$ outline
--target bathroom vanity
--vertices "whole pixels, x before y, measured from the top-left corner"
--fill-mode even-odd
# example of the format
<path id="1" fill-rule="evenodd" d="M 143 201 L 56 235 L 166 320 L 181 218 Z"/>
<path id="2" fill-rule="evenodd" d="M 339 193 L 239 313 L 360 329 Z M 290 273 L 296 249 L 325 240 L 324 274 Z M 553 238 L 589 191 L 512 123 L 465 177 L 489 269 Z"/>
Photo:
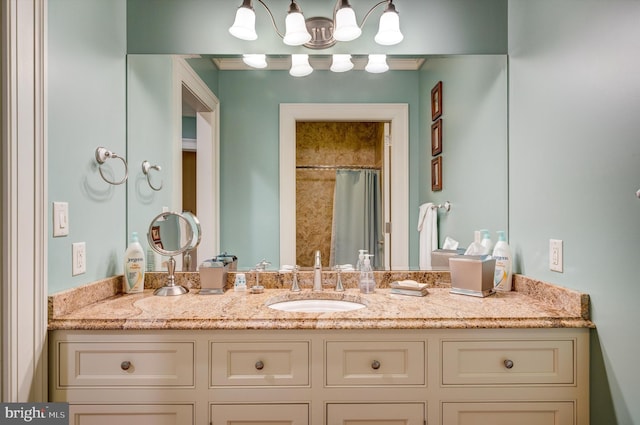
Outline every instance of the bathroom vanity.
<path id="1" fill-rule="evenodd" d="M 50 303 L 50 401 L 69 401 L 73 424 L 260 424 L 287 423 L 292 424 L 403 423 L 413 425 L 434 424 L 586 424 L 589 420 L 589 339 L 588 296 L 516 275 L 514 291 L 481 298 L 450 294 L 446 283 L 437 280 L 447 273 L 434 275 L 427 297 L 392 295 L 383 281 L 375 294 L 360 295 L 354 288 L 340 293 L 327 288 L 319 295 L 304 287 L 298 295 L 283 287 L 283 277 L 261 278 L 267 288 L 262 294 L 227 292 L 223 295 L 201 296 L 196 289 L 178 297 L 154 297 L 151 289 L 136 295 L 108 295 L 118 284 L 106 281 L 51 296 Z M 323 313 L 282 312 L 267 306 L 277 300 L 314 297 L 357 300 L 367 307 L 349 312 Z"/>

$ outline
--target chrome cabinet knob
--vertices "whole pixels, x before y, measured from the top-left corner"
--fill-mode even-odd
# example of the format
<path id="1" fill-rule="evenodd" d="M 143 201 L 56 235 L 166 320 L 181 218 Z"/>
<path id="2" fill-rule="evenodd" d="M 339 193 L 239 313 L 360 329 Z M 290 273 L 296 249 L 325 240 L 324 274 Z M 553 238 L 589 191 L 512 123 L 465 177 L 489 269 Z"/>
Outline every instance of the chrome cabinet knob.
<path id="1" fill-rule="evenodd" d="M 123 371 L 128 371 L 131 367 L 132 366 L 130 361 L 123 361 L 120 366 Z"/>
<path id="2" fill-rule="evenodd" d="M 374 360 L 371 365 L 372 369 L 377 370 L 381 367 L 381 363 L 377 360 Z"/>
<path id="3" fill-rule="evenodd" d="M 264 363 L 260 360 L 255 363 L 255 368 L 258 370 L 262 370 L 264 367 Z"/>
<path id="4" fill-rule="evenodd" d="M 514 365 L 514 362 L 512 360 L 508 359 L 506 360 L 504 360 L 504 366 L 508 369 L 512 369 Z"/>

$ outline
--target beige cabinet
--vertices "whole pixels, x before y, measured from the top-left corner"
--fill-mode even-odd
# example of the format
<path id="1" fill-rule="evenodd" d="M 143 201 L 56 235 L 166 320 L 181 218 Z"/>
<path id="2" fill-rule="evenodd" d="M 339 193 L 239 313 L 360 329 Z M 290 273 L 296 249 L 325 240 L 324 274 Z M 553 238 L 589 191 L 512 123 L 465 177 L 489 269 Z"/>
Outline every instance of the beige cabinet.
<path id="1" fill-rule="evenodd" d="M 89 331 L 53 331 L 50 335 L 50 401 L 70 403 L 71 423 L 86 425 L 116 423 L 120 425 L 169 424 L 219 425 L 236 424 L 344 425 L 348 424 L 463 425 L 467 424 L 582 425 L 589 422 L 589 341 L 589 329 L 405 329 L 367 330 L 349 329 L 345 330 Z"/>
<path id="2" fill-rule="evenodd" d="M 307 404 L 237 404 L 215 405 L 211 405 L 211 425 L 235 425 L 239 424 L 250 425 L 309 425 L 309 410 Z"/>
<path id="3" fill-rule="evenodd" d="M 331 403 L 327 405 L 327 425 L 363 425 L 361 424 L 373 425 L 377 424 L 384 425 L 424 425 L 425 421 L 425 407 L 424 403 L 383 403 L 341 404 Z"/>
<path id="4" fill-rule="evenodd" d="M 569 425 L 576 424 L 574 414 L 574 403 L 570 402 L 508 402 L 496 403 L 486 402 L 484 403 L 443 403 L 443 425 L 511 425 L 515 424 L 522 425 Z"/>
<path id="5" fill-rule="evenodd" d="M 326 386 L 369 386 L 424 385 L 426 380 L 425 373 L 425 341 L 371 341 L 326 341 Z"/>
<path id="6" fill-rule="evenodd" d="M 211 342 L 211 386 L 309 386 L 309 341 L 255 342 L 215 342 Z"/>
<path id="7" fill-rule="evenodd" d="M 193 416 L 194 405 L 175 405 L 171 404 L 155 405 L 117 405 L 105 404 L 85 405 L 71 404 L 69 411 L 71 417 L 69 423 L 77 425 L 181 425 L 194 423 Z"/>

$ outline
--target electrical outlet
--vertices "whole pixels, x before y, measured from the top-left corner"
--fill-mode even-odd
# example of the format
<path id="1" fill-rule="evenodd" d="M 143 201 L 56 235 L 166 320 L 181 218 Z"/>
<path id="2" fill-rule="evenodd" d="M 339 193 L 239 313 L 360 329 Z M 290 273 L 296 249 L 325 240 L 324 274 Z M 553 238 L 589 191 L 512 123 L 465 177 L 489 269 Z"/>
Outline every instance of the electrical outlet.
<path id="1" fill-rule="evenodd" d="M 86 272 L 86 246 L 85 242 L 81 242 L 77 243 L 72 243 L 72 277 Z"/>
<path id="2" fill-rule="evenodd" d="M 68 202 L 53 202 L 53 237 L 57 237 L 66 236 L 69 234 L 69 227 Z"/>
<path id="3" fill-rule="evenodd" d="M 563 241 L 561 240 L 550 239 L 549 252 L 549 266 L 550 270 L 562 273 L 563 271 Z"/>

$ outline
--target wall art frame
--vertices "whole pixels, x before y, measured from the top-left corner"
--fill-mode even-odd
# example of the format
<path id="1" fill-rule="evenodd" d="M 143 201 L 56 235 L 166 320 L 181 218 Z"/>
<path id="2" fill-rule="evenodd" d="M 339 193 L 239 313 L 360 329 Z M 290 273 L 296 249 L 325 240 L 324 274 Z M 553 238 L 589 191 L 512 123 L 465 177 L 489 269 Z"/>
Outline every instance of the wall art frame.
<path id="1" fill-rule="evenodd" d="M 431 190 L 435 192 L 436 191 L 442 191 L 442 156 L 439 156 L 431 160 Z"/>
<path id="2" fill-rule="evenodd" d="M 441 117 L 443 108 L 442 101 L 442 97 L 443 85 L 441 80 L 431 89 L 431 102 L 432 122 Z"/>
<path id="3" fill-rule="evenodd" d="M 436 156 L 441 153 L 443 148 L 442 145 L 442 119 L 438 119 L 438 120 L 434 122 L 431 126 L 431 152 L 432 156 Z"/>

